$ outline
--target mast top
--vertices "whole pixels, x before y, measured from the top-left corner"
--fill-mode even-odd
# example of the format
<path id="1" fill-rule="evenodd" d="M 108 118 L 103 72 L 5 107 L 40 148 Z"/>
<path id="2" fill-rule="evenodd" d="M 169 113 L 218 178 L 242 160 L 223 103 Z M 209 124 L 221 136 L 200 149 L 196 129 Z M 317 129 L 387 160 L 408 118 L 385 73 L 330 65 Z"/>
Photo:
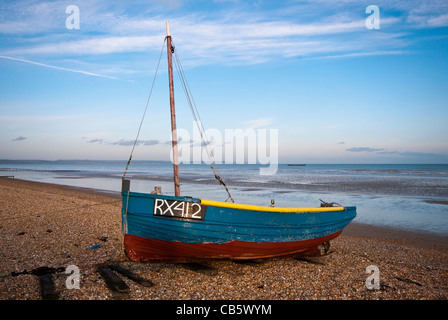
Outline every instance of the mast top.
<path id="1" fill-rule="evenodd" d="M 166 27 L 167 37 L 171 36 L 170 35 L 170 25 L 169 21 L 166 21 Z"/>

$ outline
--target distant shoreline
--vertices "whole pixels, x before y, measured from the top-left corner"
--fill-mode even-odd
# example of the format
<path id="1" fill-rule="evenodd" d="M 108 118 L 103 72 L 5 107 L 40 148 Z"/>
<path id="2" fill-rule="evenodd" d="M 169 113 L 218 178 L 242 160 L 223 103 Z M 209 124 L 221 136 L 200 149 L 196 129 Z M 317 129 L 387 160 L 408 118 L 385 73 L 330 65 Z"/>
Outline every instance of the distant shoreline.
<path id="1" fill-rule="evenodd" d="M 40 159 L 0 159 L 0 164 L 13 163 L 21 164 L 56 163 L 90 163 L 105 162 L 126 163 L 129 159 L 58 159 L 54 160 Z M 437 166 L 444 165 L 448 165 L 448 163 L 401 163 L 397 162 L 391 163 L 350 163 L 346 162 L 324 163 L 315 162 L 307 163 L 297 163 L 297 164 L 289 162 L 279 162 L 278 165 L 296 166 L 319 165 L 376 165 L 385 166 L 389 165 L 394 166 L 422 165 L 432 165 Z M 169 160 L 132 160 L 132 162 L 149 163 L 173 163 Z M 218 163 L 218 165 L 234 165 L 234 163 Z M 200 163 L 199 165 L 208 165 L 208 163 Z M 263 165 L 258 163 L 253 164 L 248 164 L 251 165 Z M 246 163 L 240 165 L 249 165 Z M 182 165 L 188 165 L 187 163 Z M 197 165 L 199 164 L 192 164 Z"/>

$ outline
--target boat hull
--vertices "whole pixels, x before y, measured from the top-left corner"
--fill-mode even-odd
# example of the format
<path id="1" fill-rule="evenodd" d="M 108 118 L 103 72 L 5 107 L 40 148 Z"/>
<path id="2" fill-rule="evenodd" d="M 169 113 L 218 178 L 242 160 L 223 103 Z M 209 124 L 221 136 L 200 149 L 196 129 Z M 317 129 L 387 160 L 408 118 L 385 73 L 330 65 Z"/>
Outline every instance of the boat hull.
<path id="1" fill-rule="evenodd" d="M 185 243 L 173 241 L 165 241 L 154 239 L 149 239 L 128 234 L 124 238 L 124 243 L 127 257 L 134 261 L 154 261 L 187 262 L 214 259 L 219 259 L 242 260 L 267 258 L 289 256 L 301 256 L 316 253 L 318 246 L 336 238 L 343 231 L 339 231 L 331 235 L 319 238 L 301 241 L 283 242 L 266 242 L 262 243 L 239 241 L 232 241 L 220 244 L 206 243 Z"/>
<path id="2" fill-rule="evenodd" d="M 174 261 L 178 262 L 197 261 L 207 259 L 226 259 L 239 260 L 311 254 L 317 250 L 318 246 L 339 236 L 343 229 L 356 215 L 356 207 L 339 208 L 277 208 L 231 204 L 186 197 L 176 197 L 154 194 L 146 194 L 124 191 L 122 214 L 125 252 L 130 260 L 137 261 Z"/>

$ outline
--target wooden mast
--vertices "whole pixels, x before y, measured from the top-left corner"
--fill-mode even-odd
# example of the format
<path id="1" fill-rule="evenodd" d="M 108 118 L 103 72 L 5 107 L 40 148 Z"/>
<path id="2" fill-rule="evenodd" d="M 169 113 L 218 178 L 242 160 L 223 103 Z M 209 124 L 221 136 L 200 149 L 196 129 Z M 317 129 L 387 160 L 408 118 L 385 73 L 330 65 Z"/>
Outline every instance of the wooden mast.
<path id="1" fill-rule="evenodd" d="M 169 21 L 166 22 L 167 36 L 166 35 L 167 43 L 168 68 L 169 80 L 170 105 L 171 117 L 172 141 L 173 156 L 172 163 L 173 161 L 174 183 L 175 196 L 180 196 L 180 187 L 178 165 L 178 154 L 177 137 L 176 126 L 175 111 L 174 92 L 173 77 L 172 58 L 172 54 L 174 51 L 174 47 L 172 47 L 171 41 Z"/>

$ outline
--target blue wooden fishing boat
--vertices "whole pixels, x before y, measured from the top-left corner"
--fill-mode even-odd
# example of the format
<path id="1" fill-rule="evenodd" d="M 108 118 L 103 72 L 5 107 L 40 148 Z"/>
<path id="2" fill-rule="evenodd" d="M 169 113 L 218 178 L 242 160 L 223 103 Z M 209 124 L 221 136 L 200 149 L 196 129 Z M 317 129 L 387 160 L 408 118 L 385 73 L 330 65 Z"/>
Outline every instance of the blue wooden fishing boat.
<path id="1" fill-rule="evenodd" d="M 214 201 L 180 195 L 177 159 L 177 146 L 172 73 L 172 54 L 174 50 L 167 22 L 167 47 L 172 132 L 174 185 L 175 196 L 164 195 L 157 191 L 150 193 L 130 192 L 130 180 L 125 179 L 126 167 L 122 185 L 122 222 L 124 237 L 124 248 L 127 256 L 133 261 L 171 261 L 182 262 L 209 259 L 228 259 L 239 260 L 286 256 L 308 255 L 328 251 L 329 241 L 339 236 L 343 229 L 356 217 L 356 207 L 333 206 L 332 204 L 311 208 L 287 208 L 241 204 L 235 203 L 222 179 L 215 172 L 215 176 L 226 189 L 232 202 Z M 132 152 L 128 164 L 132 157 Z"/>

